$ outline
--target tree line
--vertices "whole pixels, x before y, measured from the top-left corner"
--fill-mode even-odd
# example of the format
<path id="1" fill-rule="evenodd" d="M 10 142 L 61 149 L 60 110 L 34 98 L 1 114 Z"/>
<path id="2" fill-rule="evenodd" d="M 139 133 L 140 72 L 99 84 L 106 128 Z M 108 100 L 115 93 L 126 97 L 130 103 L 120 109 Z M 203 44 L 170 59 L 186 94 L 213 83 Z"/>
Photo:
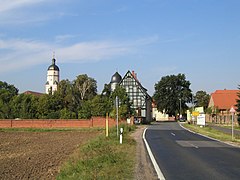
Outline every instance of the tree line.
<path id="1" fill-rule="evenodd" d="M 119 108 L 119 118 L 125 118 L 132 115 L 131 104 L 129 103 L 127 94 L 124 88 L 118 86 L 113 93 L 111 93 L 110 84 L 105 84 L 104 88 L 101 94 L 97 94 L 97 84 L 96 80 L 92 78 L 85 74 L 77 76 L 75 80 L 69 81 L 68 79 L 60 81 L 58 86 L 58 90 L 54 92 L 50 92 L 49 94 L 43 94 L 39 96 L 31 94 L 19 94 L 16 87 L 5 82 L 0 81 L 0 119 L 13 119 L 17 118 L 22 119 L 88 119 L 94 116 L 106 116 L 106 113 L 109 113 L 111 117 L 115 117 L 115 113 L 116 109 L 115 102 L 116 96 L 118 96 L 121 102 L 121 106 Z"/>
<path id="2" fill-rule="evenodd" d="M 115 100 L 117 95 L 120 101 L 119 112 L 120 118 L 126 118 L 135 114 L 134 110 L 131 107 L 131 103 L 129 103 L 129 98 L 124 88 L 120 86 L 117 87 L 114 92 L 111 92 L 110 84 L 105 84 L 104 88 L 100 94 L 97 94 L 97 81 L 85 74 L 77 76 L 75 80 L 69 81 L 68 79 L 60 81 L 58 86 L 58 90 L 53 93 L 45 94 L 38 96 L 27 94 L 19 94 L 16 87 L 5 82 L 0 81 L 0 119 L 11 119 L 15 118 L 26 119 L 88 119 L 94 116 L 105 116 L 108 112 L 111 117 L 115 117 L 116 111 Z M 188 108 L 187 104 L 190 103 L 196 107 L 204 107 L 206 112 L 212 110 L 207 108 L 211 96 L 204 91 L 197 91 L 195 96 L 190 88 L 191 83 L 187 80 L 185 74 L 179 74 L 177 75 L 171 75 L 163 77 L 155 85 L 155 91 L 152 98 L 156 104 L 159 111 L 164 111 L 171 116 L 176 116 L 179 114 L 184 114 Z M 238 113 L 240 110 L 240 100 L 237 100 Z"/>

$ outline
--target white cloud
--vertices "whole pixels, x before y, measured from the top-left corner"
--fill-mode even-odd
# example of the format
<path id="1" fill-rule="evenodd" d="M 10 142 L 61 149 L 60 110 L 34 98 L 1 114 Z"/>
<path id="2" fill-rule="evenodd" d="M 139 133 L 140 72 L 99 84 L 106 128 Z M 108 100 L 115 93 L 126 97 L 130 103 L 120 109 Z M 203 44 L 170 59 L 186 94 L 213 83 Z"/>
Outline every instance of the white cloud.
<path id="1" fill-rule="evenodd" d="M 92 62 L 104 60 L 112 58 L 113 60 L 115 57 L 128 55 L 132 53 L 135 53 L 138 48 L 154 42 L 152 37 L 144 38 L 144 39 L 128 41 L 111 41 L 107 40 L 101 41 L 83 42 L 79 42 L 74 44 L 68 45 L 62 45 L 54 44 L 46 42 L 41 42 L 32 40 L 20 39 L 12 39 L 10 40 L 0 39 L 0 54 L 1 58 L 0 60 L 1 66 L 0 73 L 8 72 L 14 70 L 19 70 L 28 68 L 36 65 L 48 63 L 51 58 L 52 51 L 56 51 L 56 58 L 59 58 L 58 62 L 63 63 L 75 63 Z"/>
<path id="2" fill-rule="evenodd" d="M 0 9 L 0 13 L 1 13 L 13 10 L 18 8 L 25 7 L 29 5 L 33 5 L 38 3 L 46 1 L 47 0 L 0 0 L 0 5 L 1 3 Z"/>
<path id="3" fill-rule="evenodd" d="M 38 22 L 43 22 L 55 18 L 60 16 L 55 12 L 53 11 L 49 11 L 47 12 L 42 10 L 49 8 L 47 7 L 54 2 L 55 0 L 0 0 L 0 26 L 13 25 L 17 25 L 28 24 Z"/>
<path id="4" fill-rule="evenodd" d="M 59 35 L 55 37 L 55 40 L 57 43 L 67 41 L 65 40 L 71 39 L 77 37 L 77 35 L 66 34 L 64 35 Z"/>

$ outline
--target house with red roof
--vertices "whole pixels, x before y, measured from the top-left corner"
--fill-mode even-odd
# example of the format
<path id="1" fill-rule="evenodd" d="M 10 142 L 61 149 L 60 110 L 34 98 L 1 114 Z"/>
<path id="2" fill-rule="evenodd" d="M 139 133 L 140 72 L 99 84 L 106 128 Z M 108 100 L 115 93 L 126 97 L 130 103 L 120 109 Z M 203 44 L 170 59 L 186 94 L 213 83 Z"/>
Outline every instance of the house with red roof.
<path id="1" fill-rule="evenodd" d="M 41 96 L 45 94 L 41 93 L 32 91 L 26 91 L 22 94 L 32 95 L 37 96 Z"/>
<path id="2" fill-rule="evenodd" d="M 213 112 L 217 110 L 222 114 L 228 114 L 231 107 L 235 108 L 236 110 L 236 106 L 238 97 L 238 93 L 240 93 L 240 91 L 238 90 L 228 90 L 224 89 L 226 90 L 216 90 L 213 94 L 212 92 L 208 107 L 211 107 L 213 111 Z"/>

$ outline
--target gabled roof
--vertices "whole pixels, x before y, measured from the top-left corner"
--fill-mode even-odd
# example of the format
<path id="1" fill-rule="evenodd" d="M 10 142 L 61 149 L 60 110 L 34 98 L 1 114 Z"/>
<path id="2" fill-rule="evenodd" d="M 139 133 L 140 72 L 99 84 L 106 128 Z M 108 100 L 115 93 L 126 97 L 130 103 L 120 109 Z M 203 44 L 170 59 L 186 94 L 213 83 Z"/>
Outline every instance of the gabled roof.
<path id="1" fill-rule="evenodd" d="M 210 106 L 218 107 L 218 109 L 224 109 L 228 110 L 229 109 L 233 106 L 235 109 L 236 107 L 234 106 L 238 103 L 236 101 L 238 98 L 238 94 L 240 91 L 238 90 L 216 90 L 215 92 L 211 94 L 211 98 L 209 103 L 209 107 Z"/>
<path id="2" fill-rule="evenodd" d="M 121 84 L 125 78 L 128 78 L 126 77 L 130 75 L 132 79 L 133 78 L 138 85 L 144 92 L 147 96 L 147 97 L 152 99 L 150 95 L 147 93 L 147 89 L 143 87 L 137 78 L 135 73 L 134 72 L 133 70 L 132 74 L 128 69 L 128 71 L 122 79 L 119 84 Z"/>

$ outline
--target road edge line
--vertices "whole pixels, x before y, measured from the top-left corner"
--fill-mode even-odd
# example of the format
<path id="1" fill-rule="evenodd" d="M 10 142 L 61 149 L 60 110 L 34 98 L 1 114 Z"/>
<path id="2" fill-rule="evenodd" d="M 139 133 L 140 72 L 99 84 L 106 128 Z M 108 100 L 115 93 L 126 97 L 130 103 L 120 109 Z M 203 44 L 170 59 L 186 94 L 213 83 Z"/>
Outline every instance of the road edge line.
<path id="1" fill-rule="evenodd" d="M 161 180 L 165 180 L 165 178 L 162 172 L 155 159 L 149 145 L 148 144 L 147 140 L 146 140 L 145 136 L 146 130 L 149 128 L 145 128 L 144 132 L 143 133 L 143 139 L 146 146 L 146 148 L 147 150 L 153 165 L 155 170 L 157 174 L 159 179 Z"/>
<path id="2" fill-rule="evenodd" d="M 197 134 L 203 137 L 216 141 L 220 142 L 233 147 L 240 148 L 239 146 L 225 142 L 214 138 L 208 136 L 203 134 L 201 134 L 197 132 L 195 132 L 181 125 L 183 124 L 179 123 L 180 127 L 181 127 L 186 130 L 194 134 Z"/>

